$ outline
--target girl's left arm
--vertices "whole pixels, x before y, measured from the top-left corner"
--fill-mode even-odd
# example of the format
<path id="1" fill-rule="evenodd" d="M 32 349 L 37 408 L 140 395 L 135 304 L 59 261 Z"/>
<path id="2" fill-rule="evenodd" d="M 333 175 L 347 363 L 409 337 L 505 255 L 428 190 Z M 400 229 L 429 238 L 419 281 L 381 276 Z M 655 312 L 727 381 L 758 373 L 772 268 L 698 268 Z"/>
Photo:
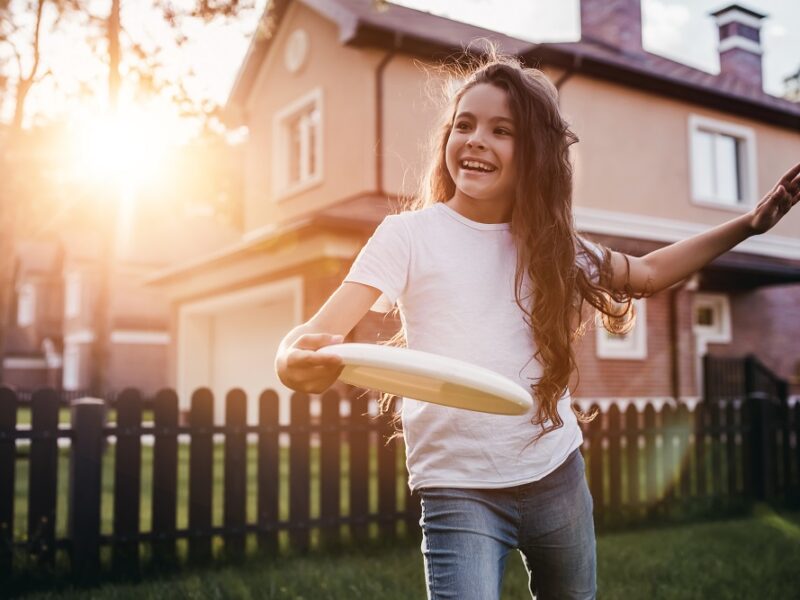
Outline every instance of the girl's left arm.
<path id="1" fill-rule="evenodd" d="M 672 244 L 641 257 L 628 256 L 612 251 L 612 289 L 623 290 L 628 280 L 633 293 L 654 293 L 669 287 L 691 275 L 719 256 L 751 236 L 767 232 L 800 200 L 800 162 L 788 171 L 751 211 L 705 232 Z M 625 262 L 627 257 L 630 267 L 629 276 Z"/>

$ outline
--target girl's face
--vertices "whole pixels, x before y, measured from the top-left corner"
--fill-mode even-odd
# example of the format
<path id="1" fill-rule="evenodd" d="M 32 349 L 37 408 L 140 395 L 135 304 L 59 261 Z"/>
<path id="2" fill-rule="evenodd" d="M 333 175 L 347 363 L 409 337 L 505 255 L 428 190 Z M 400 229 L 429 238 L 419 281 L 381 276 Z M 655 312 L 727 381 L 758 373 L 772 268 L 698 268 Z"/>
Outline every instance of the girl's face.
<path id="1" fill-rule="evenodd" d="M 492 202 L 507 209 L 512 205 L 515 194 L 516 170 L 514 159 L 515 126 L 509 105 L 507 92 L 494 85 L 483 83 L 474 86 L 465 92 L 458 104 L 453 124 L 446 146 L 446 166 L 455 184 L 456 190 L 455 196 L 478 201 Z"/>

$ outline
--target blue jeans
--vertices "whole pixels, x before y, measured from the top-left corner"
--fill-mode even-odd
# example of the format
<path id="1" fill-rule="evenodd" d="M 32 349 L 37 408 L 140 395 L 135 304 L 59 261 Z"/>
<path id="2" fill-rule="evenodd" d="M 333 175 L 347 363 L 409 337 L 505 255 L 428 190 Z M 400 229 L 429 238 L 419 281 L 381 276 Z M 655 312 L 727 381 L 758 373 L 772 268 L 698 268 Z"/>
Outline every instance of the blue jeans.
<path id="1" fill-rule="evenodd" d="M 422 552 L 429 600 L 453 599 L 464 600 L 499 600 L 506 559 L 512 549 L 519 549 L 529 577 L 531 595 L 538 600 L 594 599 L 596 594 L 596 547 L 593 517 L 593 503 L 586 481 L 584 459 L 577 448 L 556 470 L 539 481 L 503 489 L 423 488 L 419 492 L 421 503 Z"/>

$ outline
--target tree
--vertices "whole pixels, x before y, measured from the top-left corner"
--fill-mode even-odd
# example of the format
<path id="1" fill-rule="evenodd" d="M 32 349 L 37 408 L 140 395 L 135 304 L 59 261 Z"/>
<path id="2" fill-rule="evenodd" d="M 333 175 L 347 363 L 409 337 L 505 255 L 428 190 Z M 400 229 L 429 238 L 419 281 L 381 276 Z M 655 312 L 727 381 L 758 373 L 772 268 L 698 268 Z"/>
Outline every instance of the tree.
<path id="1" fill-rule="evenodd" d="M 42 204 L 34 200 L 42 197 L 32 193 L 24 205 L 19 200 L 26 189 L 30 190 L 31 183 L 38 180 L 39 169 L 24 168 L 36 164 L 42 157 L 32 140 L 26 138 L 22 127 L 27 98 L 33 86 L 40 82 L 49 75 L 49 71 L 41 72 L 41 41 L 44 34 L 44 10 L 48 0 L 28 0 L 25 4 L 26 11 L 22 11 L 9 0 L 0 0 L 0 46 L 12 56 L 16 64 L 16 73 L 12 76 L 3 74 L 0 93 L 8 94 L 10 89 L 14 99 L 14 110 L 11 124 L 3 129 L 0 139 L 0 170 L 4 175 L 0 181 L 0 379 L 2 379 L 4 350 L 7 326 L 13 297 L 15 265 L 15 249 L 20 230 Z M 58 26 L 61 16 L 76 6 L 74 0 L 49 0 L 59 15 L 52 27 Z M 31 31 L 26 30 L 25 22 L 30 20 L 29 15 L 33 15 Z M 27 57 L 29 64 L 24 64 Z"/>
<path id="2" fill-rule="evenodd" d="M 107 14 L 95 14 L 97 3 L 86 0 L 0 0 L 0 46 L 16 59 L 16 70 L 0 55 L 0 92 L 14 99 L 13 121 L 0 132 L 0 168 L 4 174 L 17 173 L 17 177 L 4 176 L 0 181 L 0 381 L 2 377 L 3 353 L 14 284 L 14 249 L 25 222 L 36 221 L 35 212 L 27 209 L 39 195 L 31 192 L 31 178 L 44 176 L 43 170 L 34 168 L 33 157 L 20 154 L 29 92 L 52 73 L 42 70 L 41 41 L 57 27 L 80 27 L 99 60 L 108 65 L 107 95 L 109 111 L 115 109 L 123 86 L 131 86 L 139 98 L 165 94 L 180 106 L 184 116 L 197 119 L 203 128 L 222 127 L 218 119 L 219 107 L 207 98 L 197 98 L 188 93 L 182 76 L 176 77 L 164 69 L 166 59 L 165 44 L 150 44 L 138 39 L 125 25 L 123 0 L 112 0 Z M 154 11 L 173 31 L 173 43 L 180 46 L 189 41 L 184 32 L 184 25 L 192 19 L 207 23 L 220 19 L 239 19 L 254 8 L 254 0 L 197 0 L 177 6 L 171 0 L 151 0 L 148 10 Z M 102 392 L 108 345 L 108 274 L 113 265 L 109 263 L 103 269 L 95 350 L 98 392 Z M 101 96 L 102 87 L 81 86 L 83 94 Z M 50 27 L 44 26 L 48 10 L 55 16 Z M 34 26 L 28 36 L 26 28 L 34 15 Z M 138 11 L 144 3 L 137 0 L 135 5 Z M 184 71 L 187 78 L 192 72 Z"/>

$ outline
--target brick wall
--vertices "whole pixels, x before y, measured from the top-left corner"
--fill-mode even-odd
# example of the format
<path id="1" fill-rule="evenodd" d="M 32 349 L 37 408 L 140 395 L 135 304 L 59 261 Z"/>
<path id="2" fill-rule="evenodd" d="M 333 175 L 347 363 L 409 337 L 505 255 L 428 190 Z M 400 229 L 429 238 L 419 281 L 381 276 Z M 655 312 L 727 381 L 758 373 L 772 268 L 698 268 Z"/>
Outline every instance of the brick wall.
<path id="1" fill-rule="evenodd" d="M 730 295 L 732 319 L 732 342 L 728 344 L 709 344 L 708 349 L 713 355 L 738 357 L 753 353 L 771 370 L 784 379 L 796 378 L 800 367 L 800 285 L 764 287 L 751 292 Z M 800 393 L 800 382 L 794 381 L 793 393 Z"/>
<path id="2" fill-rule="evenodd" d="M 590 320 L 586 333 L 576 347 L 576 357 L 578 362 L 580 379 L 577 388 L 573 388 L 573 395 L 577 397 L 595 397 L 668 396 L 672 395 L 670 375 L 671 361 L 668 294 L 662 293 L 647 299 L 646 315 L 647 327 L 647 356 L 643 359 L 606 359 L 597 357 L 596 338 L 596 329 L 602 325 L 595 325 L 591 309 L 586 315 Z"/>
<path id="3" fill-rule="evenodd" d="M 733 75 L 750 86 L 759 89 L 762 87 L 762 61 L 761 56 L 740 48 L 733 48 L 719 54 L 721 73 Z"/>

